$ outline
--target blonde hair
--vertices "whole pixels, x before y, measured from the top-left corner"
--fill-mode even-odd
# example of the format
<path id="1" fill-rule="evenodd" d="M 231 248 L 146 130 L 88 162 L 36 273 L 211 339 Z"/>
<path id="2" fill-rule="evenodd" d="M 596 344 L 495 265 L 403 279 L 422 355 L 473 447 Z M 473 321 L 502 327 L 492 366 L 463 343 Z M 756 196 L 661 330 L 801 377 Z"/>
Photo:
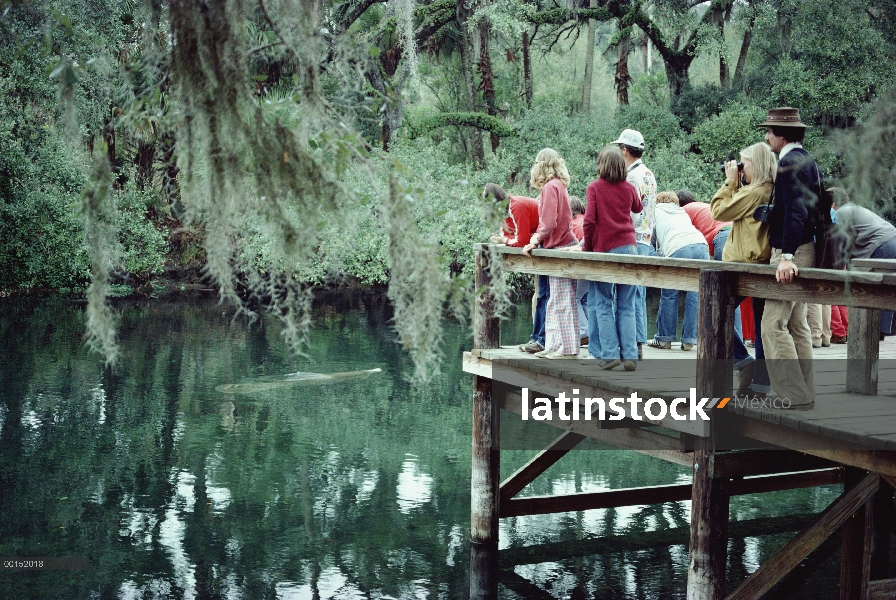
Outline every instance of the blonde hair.
<path id="1" fill-rule="evenodd" d="M 668 203 L 673 204 L 677 206 L 679 205 L 679 199 L 676 193 L 672 191 L 664 191 L 657 194 L 656 199 L 656 204 L 664 203 Z"/>
<path id="2" fill-rule="evenodd" d="M 600 178 L 610 183 L 617 183 L 626 180 L 627 174 L 625 159 L 622 151 L 616 146 L 606 146 L 600 152 L 597 163 L 597 173 Z"/>
<path id="3" fill-rule="evenodd" d="M 535 188 L 540 190 L 548 182 L 554 177 L 560 179 L 564 186 L 568 187 L 570 183 L 570 176 L 564 160 L 560 156 L 557 152 L 550 148 L 545 148 L 540 151 L 536 157 L 535 162 L 530 171 L 530 184 Z"/>
<path id="4" fill-rule="evenodd" d="M 777 167 L 777 160 L 770 147 L 763 142 L 759 142 L 744 149 L 739 153 L 742 160 L 749 160 L 752 164 L 752 177 L 751 186 L 756 186 L 768 183 L 774 183 Z"/>

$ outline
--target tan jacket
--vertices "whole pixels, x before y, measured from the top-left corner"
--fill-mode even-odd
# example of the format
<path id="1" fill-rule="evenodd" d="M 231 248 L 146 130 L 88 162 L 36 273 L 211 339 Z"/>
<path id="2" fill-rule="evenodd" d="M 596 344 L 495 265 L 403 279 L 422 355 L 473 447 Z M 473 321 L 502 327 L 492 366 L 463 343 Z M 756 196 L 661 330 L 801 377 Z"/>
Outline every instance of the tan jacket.
<path id="1" fill-rule="evenodd" d="M 732 221 L 732 229 L 723 251 L 722 260 L 729 262 L 762 263 L 768 264 L 771 254 L 771 247 L 769 241 L 768 225 L 755 220 L 752 216 L 755 209 L 760 204 L 767 203 L 772 193 L 773 186 L 770 182 L 759 186 L 740 187 L 739 181 L 725 183 L 713 197 L 710 204 L 712 217 L 718 221 Z"/>

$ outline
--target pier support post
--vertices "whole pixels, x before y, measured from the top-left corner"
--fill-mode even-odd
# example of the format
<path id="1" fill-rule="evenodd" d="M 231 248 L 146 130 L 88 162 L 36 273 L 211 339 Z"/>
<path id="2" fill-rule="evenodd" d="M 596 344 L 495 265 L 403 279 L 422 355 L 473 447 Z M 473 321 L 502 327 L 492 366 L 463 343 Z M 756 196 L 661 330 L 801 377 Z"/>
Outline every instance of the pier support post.
<path id="1" fill-rule="evenodd" d="M 694 454 L 690 544 L 688 570 L 687 597 L 691 600 L 720 600 L 724 597 L 729 501 L 726 479 L 714 478 L 714 458 L 716 446 L 715 423 L 711 422 L 711 436 L 694 438 Z M 698 336 L 697 391 L 698 397 L 729 397 L 733 388 L 733 372 L 730 366 L 733 349 L 733 279 L 728 272 L 703 270 L 700 277 L 700 304 Z"/>
<path id="2" fill-rule="evenodd" d="M 499 433 L 499 420 L 500 406 L 493 400 L 491 378 L 476 375 L 474 380 L 472 439 L 471 508 L 471 543 L 470 598 L 483 600 L 497 597 L 498 579 L 498 539 L 500 478 Z M 487 248 L 479 246 L 476 253 L 476 289 L 482 291 L 476 298 L 474 321 L 474 349 L 487 349 L 499 347 L 500 337 L 499 320 L 494 316 L 493 301 L 490 290 L 489 254 Z"/>
<path id="3" fill-rule="evenodd" d="M 842 600 L 860 599 L 865 598 L 867 585 L 870 579 L 871 559 L 874 538 L 873 533 L 874 527 L 873 518 L 874 514 L 873 501 L 859 507 L 843 525 L 841 532 L 841 569 L 839 597 Z M 866 477 L 866 471 L 849 467 L 845 471 L 844 492 L 854 488 Z"/>
<path id="4" fill-rule="evenodd" d="M 848 364 L 846 386 L 847 392 L 851 392 L 869 395 L 877 395 L 878 381 L 880 310 L 854 308 L 849 310 L 849 334 L 847 344 L 847 358 Z"/>

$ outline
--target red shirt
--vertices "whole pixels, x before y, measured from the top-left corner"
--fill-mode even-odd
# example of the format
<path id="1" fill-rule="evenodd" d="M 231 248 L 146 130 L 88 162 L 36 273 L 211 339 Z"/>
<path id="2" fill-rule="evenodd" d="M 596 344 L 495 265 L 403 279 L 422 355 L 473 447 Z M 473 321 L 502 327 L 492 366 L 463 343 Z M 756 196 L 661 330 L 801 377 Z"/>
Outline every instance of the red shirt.
<path id="1" fill-rule="evenodd" d="M 626 181 L 610 183 L 598 178 L 589 185 L 586 192 L 586 210 L 583 227 L 584 231 L 584 250 L 603 252 L 622 246 L 637 244 L 631 213 L 640 213 L 644 208 L 635 187 Z"/>
<path id="2" fill-rule="evenodd" d="M 536 231 L 537 232 L 543 248 L 548 249 L 570 245 L 576 239 L 571 230 L 571 222 L 572 218 L 570 204 L 569 195 L 565 185 L 555 177 L 544 185 L 538 199 L 539 225 Z"/>
<path id="3" fill-rule="evenodd" d="M 702 202 L 692 202 L 682 207 L 690 218 L 694 226 L 705 238 L 709 247 L 709 253 L 710 257 L 714 257 L 714 248 L 713 241 L 715 237 L 721 229 L 732 225 L 732 222 L 723 222 L 712 219 L 710 205 Z"/>
<path id="4" fill-rule="evenodd" d="M 522 247 L 529 244 L 531 235 L 535 233 L 539 223 L 538 201 L 532 198 L 524 197 L 510 196 L 508 211 L 510 215 L 505 221 L 504 227 L 507 237 L 511 238 L 505 245 L 515 247 Z"/>
<path id="5" fill-rule="evenodd" d="M 584 236 L 583 224 L 584 222 L 584 214 L 580 214 L 572 219 L 571 225 L 572 231 L 578 241 L 581 241 Z"/>

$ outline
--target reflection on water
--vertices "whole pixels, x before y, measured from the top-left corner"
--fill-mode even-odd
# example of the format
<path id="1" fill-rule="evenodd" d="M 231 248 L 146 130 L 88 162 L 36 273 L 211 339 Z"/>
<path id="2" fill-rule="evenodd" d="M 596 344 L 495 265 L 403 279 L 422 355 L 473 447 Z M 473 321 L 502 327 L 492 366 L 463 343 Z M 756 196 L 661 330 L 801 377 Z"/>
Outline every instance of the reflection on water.
<path id="1" fill-rule="evenodd" d="M 0 580 L 0 598 L 246 598 L 467 598 L 469 587 L 469 513 L 471 378 L 460 371 L 459 355 L 472 342 L 464 327 L 448 325 L 444 372 L 427 389 L 411 388 L 405 378 L 412 365 L 398 349 L 381 296 L 336 297 L 318 307 L 309 359 L 299 360 L 287 352 L 275 324 L 264 321 L 252 327 L 236 321 L 212 299 L 122 303 L 122 363 L 110 371 L 83 349 L 84 306 L 61 300 L 0 300 L 0 556 L 87 556 L 92 566 L 87 572 L 4 573 Z M 689 503 L 504 519 L 501 523 L 501 598 L 684 598 Z M 561 494 L 690 481 L 686 470 L 627 451 L 573 451 L 521 494 Z M 732 499 L 732 520 L 818 512 L 839 492 L 832 487 Z M 758 537 L 731 537 L 729 580 L 738 582 L 793 535 L 784 531 Z M 772 597 L 830 598 L 837 573 L 818 560 L 801 581 L 778 588 Z M 382 368 L 370 377 L 339 377 L 322 385 L 281 385 L 284 373 L 351 373 Z M 527 314 L 503 323 L 505 343 L 525 341 L 530 326 Z M 502 472 L 509 473 L 531 457 L 532 452 L 503 451 Z M 248 385 L 231 394 L 215 390 L 235 383 Z M 519 554 L 535 545 L 536 555 Z"/>

